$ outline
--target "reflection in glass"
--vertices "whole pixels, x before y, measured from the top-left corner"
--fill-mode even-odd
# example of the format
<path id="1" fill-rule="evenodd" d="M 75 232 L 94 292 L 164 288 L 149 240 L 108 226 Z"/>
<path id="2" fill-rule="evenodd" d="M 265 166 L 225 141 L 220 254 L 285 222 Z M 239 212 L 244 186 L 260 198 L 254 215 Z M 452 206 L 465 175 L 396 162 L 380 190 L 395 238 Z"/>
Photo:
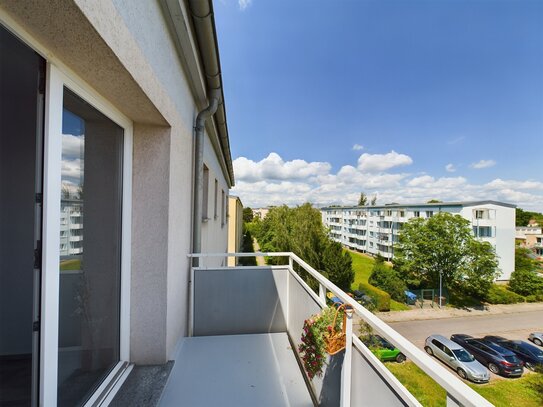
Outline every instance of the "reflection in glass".
<path id="1" fill-rule="evenodd" d="M 79 406 L 85 402 L 119 360 L 120 312 L 122 157 L 123 129 L 70 91 L 65 88 L 64 100 L 62 146 L 62 179 L 60 229 L 60 297 L 59 317 L 58 406 Z"/>

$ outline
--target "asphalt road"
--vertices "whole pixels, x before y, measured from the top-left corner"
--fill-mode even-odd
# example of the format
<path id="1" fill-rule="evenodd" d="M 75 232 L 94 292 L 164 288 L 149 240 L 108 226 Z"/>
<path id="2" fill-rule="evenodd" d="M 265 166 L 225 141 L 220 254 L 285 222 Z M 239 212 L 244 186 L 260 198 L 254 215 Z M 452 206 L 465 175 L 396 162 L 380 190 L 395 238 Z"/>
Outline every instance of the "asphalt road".
<path id="1" fill-rule="evenodd" d="M 441 319 L 398 322 L 390 322 L 389 324 L 396 330 L 416 345 L 423 349 L 425 338 L 432 334 L 440 334 L 448 338 L 451 334 L 460 333 L 467 334 L 477 337 L 488 335 L 498 335 L 503 336 L 509 339 L 517 339 L 526 340 L 530 332 L 543 330 L 543 313 L 540 311 L 518 312 L 517 313 L 467 317 L 460 317 Z"/>

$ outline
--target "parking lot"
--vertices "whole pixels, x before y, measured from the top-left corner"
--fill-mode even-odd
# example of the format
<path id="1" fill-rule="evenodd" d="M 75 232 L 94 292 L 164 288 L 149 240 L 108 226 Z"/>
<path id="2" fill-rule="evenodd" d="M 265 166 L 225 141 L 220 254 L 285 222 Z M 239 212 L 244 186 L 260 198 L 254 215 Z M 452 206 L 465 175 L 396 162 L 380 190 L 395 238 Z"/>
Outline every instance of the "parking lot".
<path id="1" fill-rule="evenodd" d="M 497 335 L 505 337 L 509 339 L 518 339 L 527 341 L 527 338 L 530 332 L 539 331 L 543 330 L 543 313 L 539 310 L 533 310 L 513 313 L 490 315 L 480 315 L 474 316 L 395 322 L 388 322 L 393 328 L 420 348 L 424 349 L 425 338 L 432 334 L 440 334 L 448 338 L 452 334 L 462 333 L 477 337 L 482 337 L 486 335 Z M 491 374 L 491 380 L 502 379 L 502 377 Z"/>

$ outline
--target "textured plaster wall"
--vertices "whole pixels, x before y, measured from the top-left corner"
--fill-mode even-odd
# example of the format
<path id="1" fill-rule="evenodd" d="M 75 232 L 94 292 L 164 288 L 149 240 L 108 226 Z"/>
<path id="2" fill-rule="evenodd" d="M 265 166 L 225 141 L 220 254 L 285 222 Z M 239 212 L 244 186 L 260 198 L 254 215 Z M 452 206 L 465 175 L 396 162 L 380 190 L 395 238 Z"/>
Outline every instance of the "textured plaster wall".
<path id="1" fill-rule="evenodd" d="M 168 279 L 168 241 L 169 217 L 168 196 L 170 191 L 169 178 L 170 150 L 171 138 L 170 129 L 136 124 L 134 128 L 133 185 L 132 249 L 131 312 L 131 362 L 143 364 L 166 363 L 167 298 L 166 294 Z"/>

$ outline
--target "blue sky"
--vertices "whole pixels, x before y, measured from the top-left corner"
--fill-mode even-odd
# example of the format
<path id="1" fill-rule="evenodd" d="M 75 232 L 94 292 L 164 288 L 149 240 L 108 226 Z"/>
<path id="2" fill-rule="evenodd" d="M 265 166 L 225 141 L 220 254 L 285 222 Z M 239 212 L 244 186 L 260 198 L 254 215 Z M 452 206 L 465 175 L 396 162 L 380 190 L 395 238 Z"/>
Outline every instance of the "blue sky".
<path id="1" fill-rule="evenodd" d="M 354 203 L 360 191 L 377 196 L 379 203 L 423 201 L 434 198 L 445 200 L 492 199 L 514 203 L 528 209 L 543 210 L 543 1 L 512 1 L 355 1 L 217 0 L 214 5 L 223 74 L 230 138 L 238 186 L 233 190 L 248 207 L 284 203 L 292 205 L 310 201 L 317 204 Z"/>

